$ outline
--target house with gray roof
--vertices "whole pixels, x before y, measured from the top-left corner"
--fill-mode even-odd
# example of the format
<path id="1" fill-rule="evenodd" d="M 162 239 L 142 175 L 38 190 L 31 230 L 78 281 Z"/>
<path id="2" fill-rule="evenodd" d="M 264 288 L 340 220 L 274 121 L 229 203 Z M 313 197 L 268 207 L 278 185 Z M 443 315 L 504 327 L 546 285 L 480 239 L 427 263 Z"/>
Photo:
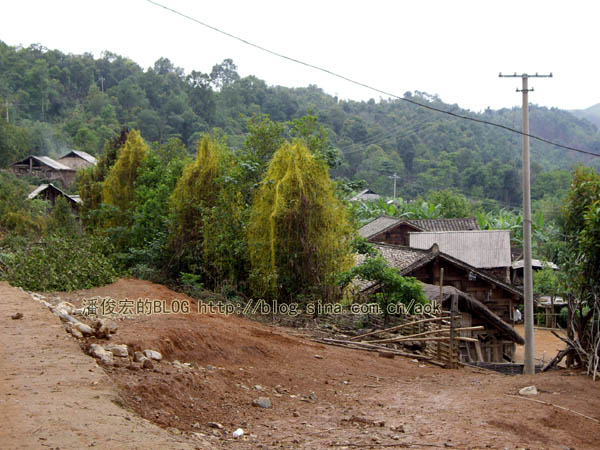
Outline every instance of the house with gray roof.
<path id="1" fill-rule="evenodd" d="M 509 230 L 472 230 L 468 231 L 409 232 L 409 247 L 421 249 L 429 249 L 436 243 L 440 250 L 446 254 L 458 259 L 478 269 L 483 270 L 506 282 L 510 282 L 511 252 Z"/>
<path id="2" fill-rule="evenodd" d="M 28 195 L 28 200 L 39 199 L 49 201 L 53 207 L 56 203 L 57 199 L 61 197 L 65 198 L 71 206 L 74 213 L 78 215 L 80 205 L 82 202 L 79 195 L 72 195 L 68 194 L 53 184 L 43 184 L 39 186 Z"/>
<path id="3" fill-rule="evenodd" d="M 415 232 L 469 231 L 480 229 L 478 224 L 475 218 L 429 219 L 408 220 L 408 219 L 383 215 L 368 223 L 359 229 L 359 234 L 365 238 L 372 242 L 381 242 L 396 245 L 409 246 L 409 234 Z"/>
<path id="4" fill-rule="evenodd" d="M 425 284 L 435 286 L 439 295 L 439 286 L 442 282 L 444 290 L 458 291 L 463 306 L 459 308 L 465 326 L 475 326 L 482 325 L 485 329 L 472 333 L 472 337 L 479 339 L 477 345 L 471 348 L 464 344 L 463 354 L 470 355 L 471 359 L 490 362 L 512 361 L 515 350 L 515 344 L 523 344 L 523 340 L 514 330 L 514 310 L 522 301 L 523 295 L 521 290 L 488 272 L 484 269 L 480 269 L 442 251 L 436 243 L 426 250 L 385 244 L 374 244 L 375 248 L 391 267 L 397 268 L 403 276 L 413 277 Z M 360 286 L 365 294 L 376 293 L 378 288 L 376 282 Z"/>
<path id="5" fill-rule="evenodd" d="M 43 180 L 53 181 L 57 180 L 61 181 L 64 185 L 68 185 L 72 184 L 75 178 L 76 170 L 47 156 L 37 156 L 31 155 L 20 161 L 15 162 L 10 166 L 10 170 L 15 174 L 19 176 L 28 175 L 32 175 Z"/>
<path id="6" fill-rule="evenodd" d="M 97 164 L 97 159 L 93 156 L 85 152 L 76 150 L 72 150 L 66 154 L 57 161 L 75 170 L 83 169 Z"/>
<path id="7" fill-rule="evenodd" d="M 381 196 L 375 192 L 370 189 L 365 189 L 350 199 L 350 201 L 375 201 L 381 198 Z"/>

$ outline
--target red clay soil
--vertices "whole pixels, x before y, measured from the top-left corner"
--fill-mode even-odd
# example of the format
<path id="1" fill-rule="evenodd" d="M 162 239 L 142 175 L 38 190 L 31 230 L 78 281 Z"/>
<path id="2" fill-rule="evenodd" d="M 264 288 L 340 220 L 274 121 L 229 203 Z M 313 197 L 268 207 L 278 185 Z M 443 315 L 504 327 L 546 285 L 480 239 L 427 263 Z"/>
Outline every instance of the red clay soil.
<path id="1" fill-rule="evenodd" d="M 534 356 L 536 364 L 544 364 L 549 362 L 558 352 L 566 347 L 565 343 L 555 336 L 552 332 L 553 331 L 562 336 L 566 336 L 566 333 L 562 330 L 552 330 L 545 328 L 534 328 Z M 517 346 L 514 358 L 518 362 L 524 362 L 524 346 Z M 515 330 L 522 336 L 525 336 L 524 326 L 521 324 L 515 326 Z M 565 366 L 565 359 L 562 360 L 561 365 Z"/>
<path id="2" fill-rule="evenodd" d="M 283 448 L 287 449 L 356 448 L 552 448 L 600 449 L 600 384 L 576 372 L 563 370 L 532 376 L 507 376 L 487 371 L 464 368 L 449 370 L 403 358 L 387 359 L 371 353 L 319 344 L 297 335 L 297 331 L 269 326 L 235 316 L 198 314 L 193 307 L 191 314 L 140 316 L 119 322 L 119 330 L 110 341 L 127 344 L 133 350 L 153 349 L 162 352 L 164 359 L 150 370 L 128 368 L 124 365 L 105 369 L 125 408 L 195 444 L 199 448 Z M 186 298 L 161 286 L 137 280 L 121 280 L 109 286 L 60 296 L 75 302 L 93 296 L 109 296 L 114 299 L 143 298 L 171 300 Z M 586 418 L 572 412 L 514 396 L 520 387 L 536 384 L 540 393 L 535 399 L 561 406 L 590 417 Z M 252 399 L 269 396 L 273 407 L 267 409 L 252 407 Z M 245 433 L 240 439 L 233 439 L 232 432 L 241 427 Z M 178 369 L 171 363 L 175 360 L 193 365 Z M 219 422 L 224 429 L 211 428 L 210 422 Z M 209 443 L 200 444 L 196 437 Z"/>

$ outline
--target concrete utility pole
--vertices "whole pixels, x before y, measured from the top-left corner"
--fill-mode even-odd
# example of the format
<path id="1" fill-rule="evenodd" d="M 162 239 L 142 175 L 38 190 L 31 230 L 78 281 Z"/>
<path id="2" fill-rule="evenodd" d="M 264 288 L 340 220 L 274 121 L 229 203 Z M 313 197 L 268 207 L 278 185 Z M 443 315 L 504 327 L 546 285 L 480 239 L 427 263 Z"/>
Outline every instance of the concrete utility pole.
<path id="1" fill-rule="evenodd" d="M 534 326 L 533 295 L 532 262 L 531 221 L 530 173 L 529 138 L 528 98 L 528 92 L 535 89 L 528 89 L 528 78 L 543 78 L 552 77 L 552 72 L 548 75 L 541 75 L 537 74 L 531 75 L 523 73 L 524 74 L 503 75 L 500 72 L 499 77 L 522 78 L 522 90 L 516 89 L 517 92 L 522 92 L 522 115 L 523 119 L 522 132 L 522 155 L 523 161 L 522 165 L 523 193 L 523 219 L 524 281 L 524 311 L 525 343 L 524 366 L 523 374 L 528 375 L 535 374 L 534 349 Z"/>
<path id="2" fill-rule="evenodd" d="M 397 173 L 395 173 L 391 176 L 389 176 L 389 178 L 393 178 L 394 182 L 393 187 L 393 198 L 396 199 L 397 195 L 397 179 L 399 178 L 397 175 Z"/>

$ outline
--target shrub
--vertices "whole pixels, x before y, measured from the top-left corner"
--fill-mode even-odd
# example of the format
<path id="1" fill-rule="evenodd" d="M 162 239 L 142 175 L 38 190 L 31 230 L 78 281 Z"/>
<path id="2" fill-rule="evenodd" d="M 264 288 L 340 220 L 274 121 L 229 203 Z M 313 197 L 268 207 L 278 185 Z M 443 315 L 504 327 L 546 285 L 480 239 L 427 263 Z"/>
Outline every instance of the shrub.
<path id="1" fill-rule="evenodd" d="M 110 283 L 116 279 L 117 273 L 109 256 L 111 248 L 107 239 L 84 235 L 72 237 L 56 236 L 45 236 L 40 242 L 17 248 L 5 258 L 7 278 L 10 283 L 28 290 L 45 291 L 69 291 L 79 289 L 85 289 Z"/>

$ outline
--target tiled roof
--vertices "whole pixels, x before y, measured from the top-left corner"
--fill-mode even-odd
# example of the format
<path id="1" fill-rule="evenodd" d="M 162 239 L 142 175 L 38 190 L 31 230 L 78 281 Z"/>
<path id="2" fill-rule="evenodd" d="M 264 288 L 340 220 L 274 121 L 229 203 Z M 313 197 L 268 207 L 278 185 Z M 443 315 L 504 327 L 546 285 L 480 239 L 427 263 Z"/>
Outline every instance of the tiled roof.
<path id="1" fill-rule="evenodd" d="M 434 243 L 439 246 L 439 250 L 476 268 L 494 268 L 511 266 L 510 235 L 508 230 L 478 230 L 473 231 L 427 232 L 409 233 L 409 239 L 410 247 L 422 249 L 430 249 Z"/>
<path id="2" fill-rule="evenodd" d="M 479 277 L 501 287 L 510 293 L 518 295 L 522 297 L 522 292 L 515 287 L 493 276 L 483 272 L 465 262 L 451 256 L 440 251 L 439 247 L 433 246 L 427 250 L 384 244 L 372 244 L 384 258 L 391 267 L 398 268 L 403 276 L 412 276 L 411 274 L 437 257 L 441 258 L 455 265 L 475 274 Z M 357 261 L 358 265 L 364 258 L 364 257 Z M 370 286 L 374 285 L 371 282 Z"/>
<path id="3" fill-rule="evenodd" d="M 430 253 L 428 250 L 424 250 L 385 244 L 372 244 L 375 248 L 388 263 L 390 266 L 401 270 L 409 266 L 415 262 L 421 259 Z"/>
<path id="4" fill-rule="evenodd" d="M 452 218 L 448 219 L 424 219 L 408 220 L 407 222 L 417 226 L 425 231 L 435 232 L 442 231 L 458 231 L 479 230 L 480 228 L 475 218 Z"/>
<path id="5" fill-rule="evenodd" d="M 381 232 L 394 225 L 404 220 L 396 217 L 385 216 L 381 216 L 368 223 L 359 229 L 359 234 L 363 237 L 368 239 L 369 238 L 380 233 Z"/>
<path id="6" fill-rule="evenodd" d="M 407 223 L 415 227 L 424 231 L 434 232 L 443 231 L 461 231 L 478 230 L 480 229 L 475 218 L 432 219 L 423 219 L 407 220 L 402 218 L 387 216 L 380 216 L 364 226 L 359 230 L 359 234 L 367 239 L 376 235 L 396 225 L 403 223 Z"/>

